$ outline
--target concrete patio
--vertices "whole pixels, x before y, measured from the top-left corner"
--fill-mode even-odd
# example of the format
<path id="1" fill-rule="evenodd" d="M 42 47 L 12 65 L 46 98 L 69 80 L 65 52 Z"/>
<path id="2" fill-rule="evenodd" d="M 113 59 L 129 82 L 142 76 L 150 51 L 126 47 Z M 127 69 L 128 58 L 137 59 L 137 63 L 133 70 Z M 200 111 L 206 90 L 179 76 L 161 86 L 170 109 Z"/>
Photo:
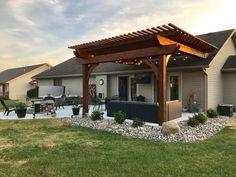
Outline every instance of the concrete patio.
<path id="1" fill-rule="evenodd" d="M 73 115 L 72 110 L 72 106 L 64 106 L 64 109 L 62 108 L 56 110 L 56 117 L 54 118 L 63 118 L 70 117 Z M 33 119 L 33 114 L 26 114 L 26 117 L 24 118 L 17 118 L 17 116 L 15 112 L 11 112 L 8 116 L 4 115 L 3 116 L 3 112 L 0 112 L 0 119 L 3 120 L 14 120 L 19 119 L 17 120 Z M 190 113 L 184 112 L 180 118 L 172 120 L 173 121 L 178 122 L 189 119 L 188 118 L 188 117 L 193 115 L 193 113 Z M 49 114 L 44 113 L 42 114 L 36 114 L 35 118 L 38 119 L 51 118 L 53 117 Z M 95 108 L 93 106 L 89 106 L 89 115 L 91 115 L 93 111 L 97 109 Z M 105 110 L 104 112 L 103 110 L 104 116 L 103 114 L 104 119 L 113 119 L 113 117 L 108 117 Z M 158 126 L 158 124 L 153 123 L 145 122 L 145 124 L 153 126 Z M 80 112 L 79 117 L 83 118 L 82 117 L 82 109 L 80 109 Z M 131 122 L 131 120 L 126 120 L 127 122 Z M 104 110 L 104 107 L 103 108 Z"/>

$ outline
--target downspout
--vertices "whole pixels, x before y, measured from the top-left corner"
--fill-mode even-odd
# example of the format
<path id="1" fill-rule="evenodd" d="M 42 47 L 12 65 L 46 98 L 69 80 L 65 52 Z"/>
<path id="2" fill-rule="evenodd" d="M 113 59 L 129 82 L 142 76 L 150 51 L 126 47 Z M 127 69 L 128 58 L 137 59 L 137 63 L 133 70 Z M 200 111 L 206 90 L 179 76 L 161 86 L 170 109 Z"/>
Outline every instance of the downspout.
<path id="1" fill-rule="evenodd" d="M 204 103 L 204 112 L 206 112 L 208 108 L 208 75 L 206 71 L 206 68 L 202 68 L 202 69 L 204 76 L 204 100 L 205 98 Z"/>

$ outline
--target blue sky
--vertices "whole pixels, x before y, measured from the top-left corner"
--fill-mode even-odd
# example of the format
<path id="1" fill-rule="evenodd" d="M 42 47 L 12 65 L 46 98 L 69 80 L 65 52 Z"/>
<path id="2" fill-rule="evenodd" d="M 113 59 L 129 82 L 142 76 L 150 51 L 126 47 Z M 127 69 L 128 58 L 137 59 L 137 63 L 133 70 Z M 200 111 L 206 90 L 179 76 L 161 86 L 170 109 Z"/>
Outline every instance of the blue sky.
<path id="1" fill-rule="evenodd" d="M 0 71 L 8 68 L 43 63 L 47 63 L 54 65 L 73 57 L 72 50 L 66 48 L 72 45 L 102 38 L 134 31 L 144 28 L 165 24 L 172 23 L 193 34 L 199 34 L 216 31 L 234 28 L 236 27 L 235 12 L 236 2 L 233 0 L 199 0 L 195 1 L 191 0 L 0 0 Z"/>

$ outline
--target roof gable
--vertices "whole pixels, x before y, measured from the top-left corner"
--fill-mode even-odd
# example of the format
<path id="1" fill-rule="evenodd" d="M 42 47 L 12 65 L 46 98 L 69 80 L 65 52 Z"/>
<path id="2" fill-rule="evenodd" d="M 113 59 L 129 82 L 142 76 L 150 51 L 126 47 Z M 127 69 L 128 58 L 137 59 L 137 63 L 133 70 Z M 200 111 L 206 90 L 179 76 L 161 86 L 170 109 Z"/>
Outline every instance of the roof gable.
<path id="1" fill-rule="evenodd" d="M 11 80 L 21 76 L 22 75 L 32 71 L 44 65 L 48 65 L 46 64 L 39 64 L 37 65 L 27 66 L 23 67 L 8 69 L 4 71 L 0 72 L 0 83 L 5 83 Z"/>
<path id="2" fill-rule="evenodd" d="M 218 50 L 212 51 L 214 52 L 209 53 L 209 55 L 206 59 L 202 59 L 197 57 L 188 55 L 177 57 L 175 57 L 175 60 L 170 60 L 168 64 L 168 67 L 182 67 L 189 66 L 187 67 L 196 66 L 208 66 L 214 58 L 218 52 L 227 40 L 232 34 L 234 31 L 234 29 L 230 29 L 232 30 L 218 31 L 220 32 L 209 33 L 201 35 L 199 35 L 197 36 L 208 42 L 218 47 Z"/>

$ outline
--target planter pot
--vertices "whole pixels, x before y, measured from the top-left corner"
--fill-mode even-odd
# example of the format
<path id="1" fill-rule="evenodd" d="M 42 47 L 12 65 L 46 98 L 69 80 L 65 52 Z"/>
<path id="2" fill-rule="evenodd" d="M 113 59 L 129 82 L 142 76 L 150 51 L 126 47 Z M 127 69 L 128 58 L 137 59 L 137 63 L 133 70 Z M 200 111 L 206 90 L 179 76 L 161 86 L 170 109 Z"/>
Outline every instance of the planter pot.
<path id="1" fill-rule="evenodd" d="M 17 117 L 20 118 L 25 118 L 26 114 L 26 110 L 28 109 L 19 109 L 21 110 L 16 110 Z"/>
<path id="2" fill-rule="evenodd" d="M 80 110 L 79 106 L 78 108 L 72 108 L 73 114 L 74 115 L 79 115 Z"/>

